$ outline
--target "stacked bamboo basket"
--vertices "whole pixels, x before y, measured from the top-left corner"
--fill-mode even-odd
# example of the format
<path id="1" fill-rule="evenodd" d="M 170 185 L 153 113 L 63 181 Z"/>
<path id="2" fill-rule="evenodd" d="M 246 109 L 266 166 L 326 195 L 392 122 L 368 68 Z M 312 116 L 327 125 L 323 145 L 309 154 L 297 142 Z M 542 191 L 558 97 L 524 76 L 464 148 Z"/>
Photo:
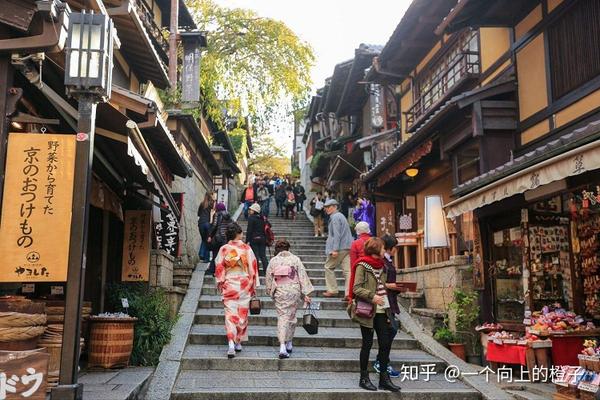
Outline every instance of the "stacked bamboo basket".
<path id="1" fill-rule="evenodd" d="M 48 325 L 44 334 L 39 341 L 38 346 L 45 348 L 50 357 L 49 361 L 47 387 L 49 390 L 58 384 L 62 346 L 62 338 L 64 327 L 64 301 L 47 300 L 46 305 Z M 91 302 L 84 302 L 82 309 L 82 324 L 85 324 L 91 313 Z M 82 351 L 84 347 L 84 338 L 80 338 L 80 347 Z M 85 329 L 82 329 L 82 334 L 84 334 Z"/>
<path id="2" fill-rule="evenodd" d="M 13 351 L 33 350 L 37 348 L 39 338 L 44 333 L 47 320 L 44 303 L 34 302 L 21 296 L 4 296 L 0 298 L 0 350 Z"/>

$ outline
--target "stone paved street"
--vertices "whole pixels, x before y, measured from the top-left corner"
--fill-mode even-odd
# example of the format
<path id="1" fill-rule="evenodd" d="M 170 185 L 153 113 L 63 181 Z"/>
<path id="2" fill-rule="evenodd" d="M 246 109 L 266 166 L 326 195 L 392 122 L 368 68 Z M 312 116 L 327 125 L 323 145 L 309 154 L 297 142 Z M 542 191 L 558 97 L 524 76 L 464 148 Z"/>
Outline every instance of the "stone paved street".
<path id="1" fill-rule="evenodd" d="M 138 395 L 144 384 L 154 371 L 154 367 L 131 367 L 122 370 L 108 371 L 87 371 L 80 374 L 79 378 L 79 382 L 84 384 L 84 395 L 83 400 L 128 400 L 138 398 Z"/>
<path id="2" fill-rule="evenodd" d="M 235 359 L 227 359 L 222 303 L 215 287 L 213 277 L 205 276 L 189 337 L 181 358 L 180 370 L 171 395 L 172 400 L 204 399 L 208 400 L 251 399 L 271 400 L 292 399 L 329 400 L 363 398 L 366 393 L 358 388 L 358 359 L 361 340 L 359 327 L 350 321 L 341 298 L 328 299 L 321 296 L 325 290 L 323 276 L 324 250 L 325 238 L 313 238 L 313 224 L 302 214 L 295 222 L 276 217 L 271 217 L 276 238 L 287 238 L 292 244 L 292 251 L 303 259 L 315 287 L 314 301 L 321 302 L 319 334 L 312 336 L 307 334 L 299 322 L 294 343 L 294 351 L 290 359 L 282 360 L 277 358 L 278 342 L 276 336 L 277 319 L 272 300 L 265 295 L 264 284 L 258 292 L 263 308 L 260 315 L 250 316 L 249 340 Z M 448 383 L 442 374 L 447 364 L 439 358 L 419 349 L 417 340 L 405 332 L 399 332 L 394 342 L 391 356 L 392 364 L 398 369 L 431 365 L 436 374 L 413 381 L 397 378 L 395 382 L 402 387 L 402 399 L 480 399 L 480 393 L 461 382 Z M 399 398 L 396 394 L 380 391 L 369 394 L 369 398 Z M 342 273 L 338 270 L 338 284 L 344 285 Z M 301 318 L 303 311 L 299 309 L 297 317 Z M 372 379 L 376 382 L 378 378 L 374 373 Z M 377 352 L 373 349 L 371 359 Z"/>

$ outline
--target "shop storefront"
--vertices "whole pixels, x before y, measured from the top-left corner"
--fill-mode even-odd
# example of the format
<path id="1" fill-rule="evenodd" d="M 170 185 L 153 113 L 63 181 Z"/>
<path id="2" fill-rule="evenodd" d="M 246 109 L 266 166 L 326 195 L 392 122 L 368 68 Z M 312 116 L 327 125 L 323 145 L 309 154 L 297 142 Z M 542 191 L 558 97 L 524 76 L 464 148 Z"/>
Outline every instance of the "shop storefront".
<path id="1" fill-rule="evenodd" d="M 482 303 L 483 318 L 490 323 L 484 331 L 491 335 L 489 341 L 483 340 L 489 362 L 535 365 L 536 357 L 524 358 L 528 347 L 536 346 L 548 353 L 544 363 L 552 362 L 556 366 L 577 364 L 585 339 L 600 337 L 600 331 L 597 327 L 600 316 L 598 257 L 600 249 L 600 144 L 597 139 L 600 124 L 593 122 L 492 171 L 487 178 L 490 183 L 484 184 L 485 176 L 466 183 L 465 188 L 479 183 L 481 187 L 445 206 L 449 218 L 461 219 L 472 212 L 478 220 L 481 245 L 474 250 L 474 269 L 482 275 L 483 299 L 492 299 Z M 517 352 L 507 351 L 507 346 L 522 346 L 521 357 L 516 356 Z M 495 351 L 501 345 L 502 352 Z"/>

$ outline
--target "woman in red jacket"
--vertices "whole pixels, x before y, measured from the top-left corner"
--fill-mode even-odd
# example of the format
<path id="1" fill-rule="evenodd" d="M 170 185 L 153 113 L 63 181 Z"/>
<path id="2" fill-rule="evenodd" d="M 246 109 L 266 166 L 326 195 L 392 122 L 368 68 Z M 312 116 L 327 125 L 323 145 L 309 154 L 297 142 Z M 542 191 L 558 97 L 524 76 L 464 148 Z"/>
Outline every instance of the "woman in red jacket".
<path id="1" fill-rule="evenodd" d="M 358 237 L 351 245 L 350 254 L 350 265 L 354 266 L 356 262 L 359 258 L 364 256 L 364 247 L 366 242 L 371 238 L 371 234 L 369 224 L 366 222 L 358 222 L 355 227 L 355 231 Z"/>

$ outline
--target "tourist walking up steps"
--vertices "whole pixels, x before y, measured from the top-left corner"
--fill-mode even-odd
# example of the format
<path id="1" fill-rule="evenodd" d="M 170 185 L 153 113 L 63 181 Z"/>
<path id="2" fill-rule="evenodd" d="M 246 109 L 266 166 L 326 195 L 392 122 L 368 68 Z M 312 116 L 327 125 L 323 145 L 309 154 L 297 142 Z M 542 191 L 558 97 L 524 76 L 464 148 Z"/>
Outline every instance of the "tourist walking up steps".
<path id="1" fill-rule="evenodd" d="M 201 238 L 201 245 L 199 251 L 199 256 L 201 261 L 206 262 L 210 262 L 210 253 L 208 239 L 211 227 L 211 215 L 214 205 L 214 201 L 212 196 L 208 191 L 205 195 L 203 200 L 199 206 L 197 213 L 198 217 L 198 225 Z"/>
<path id="2" fill-rule="evenodd" d="M 285 219 L 290 219 L 295 220 L 296 218 L 296 214 L 295 210 L 296 200 L 293 190 L 293 189 L 290 185 L 286 187 L 286 199 L 284 204 L 285 206 Z M 291 218 L 290 216 L 291 213 Z"/>
<path id="3" fill-rule="evenodd" d="M 314 220 L 314 237 L 324 236 L 324 203 L 321 192 L 317 192 L 313 198 L 310 203 L 310 213 Z"/>
<path id="4" fill-rule="evenodd" d="M 312 301 L 309 295 L 314 289 L 300 258 L 290 252 L 290 243 L 285 240 L 278 240 L 275 245 L 275 255 L 269 263 L 266 275 L 266 287 L 269 294 L 273 299 L 278 316 L 277 334 L 280 344 L 279 359 L 289 358 L 293 348 L 292 342 L 297 322 L 296 312 L 299 301 L 303 298 L 305 307 Z"/>
<path id="5" fill-rule="evenodd" d="M 236 353 L 242 351 L 242 342 L 248 340 L 247 327 L 248 323 L 249 305 L 251 299 L 255 294 L 259 281 L 256 257 L 250 247 L 242 241 L 242 228 L 236 223 L 232 223 L 227 227 L 226 234 L 228 243 L 221 247 L 216 262 L 215 280 L 224 305 L 226 334 L 228 342 L 227 357 L 234 358 Z"/>
<path id="6" fill-rule="evenodd" d="M 391 348 L 393 336 L 393 330 L 387 312 L 389 305 L 385 284 L 386 280 L 386 272 L 384 268 L 384 241 L 379 238 L 371 238 L 365 244 L 365 256 L 360 258 L 354 266 L 350 284 L 352 288 L 350 296 L 353 300 L 349 303 L 348 312 L 353 321 L 359 323 L 361 328 L 362 342 L 360 354 L 360 375 L 359 386 L 365 390 L 376 391 L 377 389 L 370 380 L 368 371 L 369 355 L 372 347 L 374 330 L 377 334 L 378 344 L 378 358 L 380 366 L 379 388 L 395 392 L 401 391 L 399 387 L 393 384 L 388 373 L 389 355 Z"/>
<path id="7" fill-rule="evenodd" d="M 350 262 L 351 266 L 354 266 L 360 257 L 364 256 L 364 246 L 367 241 L 371 238 L 371 233 L 369 225 L 367 222 L 362 221 L 357 223 L 355 227 L 355 231 L 358 236 L 356 240 L 352 243 L 350 251 Z"/>
<path id="8" fill-rule="evenodd" d="M 253 203 L 257 201 L 257 192 L 254 184 L 249 182 L 246 188 L 242 192 L 240 203 L 244 205 L 243 211 L 245 219 L 248 220 L 248 209 Z"/>
<path id="9" fill-rule="evenodd" d="M 300 181 L 297 181 L 293 189 L 294 195 L 295 195 L 297 211 L 299 213 L 304 211 L 304 201 L 306 200 L 306 196 L 304 187 L 302 186 Z"/>
<path id="10" fill-rule="evenodd" d="M 266 239 L 265 224 L 269 223 L 261 216 L 261 207 L 256 203 L 249 207 L 249 214 L 246 235 L 246 241 L 250 246 L 255 255 L 261 264 L 260 275 L 264 276 L 268 265 L 268 261 L 266 255 Z"/>
<path id="11" fill-rule="evenodd" d="M 338 202 L 334 199 L 330 199 L 324 203 L 325 212 L 329 215 L 328 236 L 326 243 L 326 261 L 324 266 L 325 270 L 325 278 L 327 290 L 323 295 L 326 297 L 333 297 L 338 295 L 338 287 L 335 274 L 335 270 L 338 266 L 341 267 L 345 278 L 345 297 L 347 298 L 349 294 L 350 264 L 349 252 L 353 239 L 347 219 L 338 211 Z"/>
<path id="12" fill-rule="evenodd" d="M 274 194 L 276 205 L 276 216 L 280 216 L 283 217 L 284 215 L 284 206 L 286 199 L 286 186 L 285 182 L 281 182 L 276 186 L 275 191 L 275 196 Z"/>
<path id="13" fill-rule="evenodd" d="M 226 237 L 226 228 L 231 222 L 231 217 L 227 211 L 224 203 L 220 202 L 215 205 L 216 212 L 213 218 L 212 228 L 208 240 L 210 248 L 212 252 L 212 258 L 209 265 L 209 268 L 206 273 L 210 275 L 215 275 L 216 258 L 221 247 L 227 242 Z"/>

